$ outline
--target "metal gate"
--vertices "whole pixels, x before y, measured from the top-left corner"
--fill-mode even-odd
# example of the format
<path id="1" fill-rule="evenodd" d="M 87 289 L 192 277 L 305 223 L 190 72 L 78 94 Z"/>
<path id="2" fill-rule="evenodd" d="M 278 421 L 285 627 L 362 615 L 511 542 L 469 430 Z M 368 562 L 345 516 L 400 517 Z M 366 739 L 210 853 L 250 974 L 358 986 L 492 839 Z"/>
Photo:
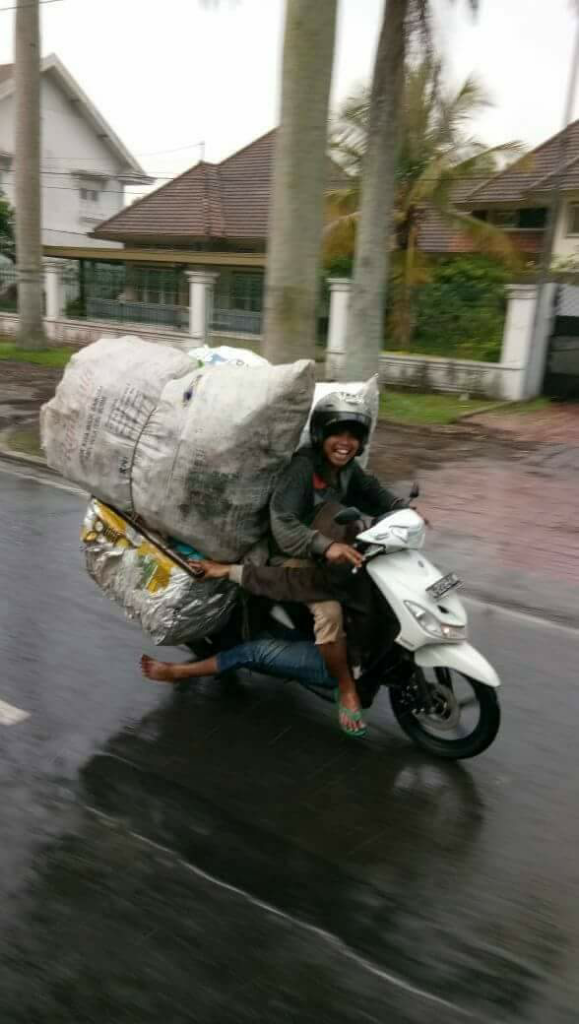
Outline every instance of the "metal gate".
<path id="1" fill-rule="evenodd" d="M 568 285 L 561 285 L 556 298 L 556 313 L 549 345 L 543 391 L 546 395 L 560 399 L 579 400 L 579 287 Z"/>

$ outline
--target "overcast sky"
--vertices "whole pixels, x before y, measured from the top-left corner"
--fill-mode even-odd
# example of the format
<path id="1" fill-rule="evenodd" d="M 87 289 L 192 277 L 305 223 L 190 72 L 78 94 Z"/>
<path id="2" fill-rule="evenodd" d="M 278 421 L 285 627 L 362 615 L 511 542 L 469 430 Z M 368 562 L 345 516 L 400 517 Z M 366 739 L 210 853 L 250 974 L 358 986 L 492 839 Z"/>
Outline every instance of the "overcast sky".
<path id="1" fill-rule="evenodd" d="M 42 5 L 43 55 L 55 51 L 125 143 L 152 175 L 170 176 L 196 163 L 200 150 L 194 145 L 203 139 L 206 159 L 218 161 L 274 126 L 277 117 L 279 72 L 285 0 L 222 0 L 218 6 L 199 0 L 58 0 Z M 489 144 L 517 138 L 528 144 L 537 144 L 560 128 L 575 26 L 572 0 L 481 0 L 481 12 L 475 20 L 467 12 L 467 1 L 433 0 L 443 46 L 455 82 L 476 71 L 497 104 L 478 121 L 477 131 Z M 333 86 L 333 103 L 344 97 L 356 83 L 369 80 L 384 0 L 340 0 L 340 16 Z M 7 10 L 16 0 L 0 0 L 0 63 L 12 60 L 13 13 Z"/>

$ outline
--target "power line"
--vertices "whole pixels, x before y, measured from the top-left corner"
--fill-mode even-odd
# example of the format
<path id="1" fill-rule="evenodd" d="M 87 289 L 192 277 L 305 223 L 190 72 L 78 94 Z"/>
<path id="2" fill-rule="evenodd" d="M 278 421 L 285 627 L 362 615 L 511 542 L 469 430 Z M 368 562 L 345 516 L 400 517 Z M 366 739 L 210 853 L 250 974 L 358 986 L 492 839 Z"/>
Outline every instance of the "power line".
<path id="1" fill-rule="evenodd" d="M 19 8 L 38 6 L 34 3 L 27 3 L 20 5 L 16 4 L 12 6 L 2 7 L 0 9 L 0 13 L 15 10 Z M 38 0 L 38 5 L 50 4 L 51 3 L 62 2 L 62 0 Z"/>
<path id="2" fill-rule="evenodd" d="M 86 176 L 87 180 L 96 182 L 96 178 L 101 176 L 100 172 L 94 171 L 94 178 L 91 178 L 91 172 L 81 172 L 65 170 L 47 170 L 42 169 L 40 173 L 44 176 L 68 177 L 70 175 L 79 177 L 79 181 Z M 169 182 L 179 175 L 166 175 L 166 176 L 151 174 L 150 177 L 157 181 L 164 180 Z M 0 168 L 0 177 L 3 175 L 15 175 L 16 171 L 12 168 L 4 169 Z M 102 175 L 108 178 L 116 178 L 120 176 L 112 172 Z M 84 187 L 91 188 L 94 186 L 83 184 L 81 181 L 76 188 L 80 188 Z M 131 187 L 130 180 L 125 187 Z M 67 186 L 65 187 L 75 189 L 75 186 Z"/>

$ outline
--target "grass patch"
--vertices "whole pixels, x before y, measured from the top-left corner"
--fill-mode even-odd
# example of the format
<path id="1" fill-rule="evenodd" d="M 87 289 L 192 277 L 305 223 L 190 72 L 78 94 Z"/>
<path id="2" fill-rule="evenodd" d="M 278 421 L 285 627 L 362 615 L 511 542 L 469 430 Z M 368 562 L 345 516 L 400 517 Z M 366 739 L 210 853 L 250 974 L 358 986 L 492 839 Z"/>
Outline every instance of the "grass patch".
<path id="1" fill-rule="evenodd" d="M 522 402 L 513 402 L 496 412 L 501 415 L 523 415 L 542 411 L 547 409 L 551 405 L 551 400 L 547 397 L 543 396 L 534 399 Z"/>
<path id="2" fill-rule="evenodd" d="M 0 360 L 27 363 L 59 368 L 64 368 L 77 349 L 70 346 L 62 347 L 54 347 L 44 350 L 29 350 L 21 348 L 13 342 L 7 341 L 0 341 Z"/>
<path id="3" fill-rule="evenodd" d="M 381 396 L 380 419 L 403 423 L 418 425 L 436 424 L 445 425 L 452 423 L 460 416 L 468 413 L 483 412 L 488 408 L 497 404 L 496 400 L 474 399 L 462 400 L 456 395 L 389 391 Z"/>

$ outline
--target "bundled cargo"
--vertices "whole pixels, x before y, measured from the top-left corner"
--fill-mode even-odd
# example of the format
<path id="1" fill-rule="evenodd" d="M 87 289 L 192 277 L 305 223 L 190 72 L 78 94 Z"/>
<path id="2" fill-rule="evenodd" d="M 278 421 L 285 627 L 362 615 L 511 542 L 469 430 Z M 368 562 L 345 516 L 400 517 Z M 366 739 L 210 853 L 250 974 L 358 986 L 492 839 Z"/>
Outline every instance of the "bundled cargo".
<path id="1" fill-rule="evenodd" d="M 208 557 L 235 562 L 263 536 L 268 527 L 268 505 L 275 482 L 296 447 L 314 395 L 313 363 L 303 361 L 288 365 L 247 367 L 225 364 L 195 371 L 185 379 L 167 383 L 138 443 L 132 470 L 132 493 L 135 510 L 153 528 L 194 545 Z"/>
<path id="2" fill-rule="evenodd" d="M 186 354 L 135 338 L 104 339 L 75 354 L 53 399 L 42 409 L 42 438 L 49 465 L 120 511 L 141 517 L 152 529 L 184 541 L 210 557 L 233 561 L 243 556 L 267 531 L 267 505 L 277 478 L 294 451 L 311 406 L 314 390 L 314 364 L 306 360 L 287 366 L 218 364 L 196 369 Z"/>
<path id="3" fill-rule="evenodd" d="M 226 624 L 237 599 L 237 587 L 227 580 L 198 580 L 182 561 L 168 550 L 163 541 L 147 532 L 147 537 L 120 515 L 96 499 L 91 499 L 80 534 L 88 573 L 104 592 L 123 608 L 127 617 L 137 620 L 156 644 L 177 644 L 197 639 L 217 631 Z"/>
<path id="4" fill-rule="evenodd" d="M 314 364 L 308 360 L 277 367 L 249 351 L 205 347 L 186 354 L 129 336 L 119 339 L 103 339 L 74 355 L 53 399 L 42 409 L 42 437 L 49 465 L 93 494 L 81 533 L 88 572 L 106 594 L 122 606 L 129 617 L 137 620 L 157 644 L 176 644 L 218 632 L 226 623 L 237 600 L 237 588 L 227 580 L 199 580 L 175 551 L 175 540 L 190 546 L 205 557 L 223 561 L 262 557 L 269 524 L 268 505 L 276 481 L 300 443 L 308 443 L 307 422 L 314 403 L 333 390 L 363 395 L 378 414 L 378 387 L 375 378 L 365 384 L 327 384 L 314 387 Z"/>

